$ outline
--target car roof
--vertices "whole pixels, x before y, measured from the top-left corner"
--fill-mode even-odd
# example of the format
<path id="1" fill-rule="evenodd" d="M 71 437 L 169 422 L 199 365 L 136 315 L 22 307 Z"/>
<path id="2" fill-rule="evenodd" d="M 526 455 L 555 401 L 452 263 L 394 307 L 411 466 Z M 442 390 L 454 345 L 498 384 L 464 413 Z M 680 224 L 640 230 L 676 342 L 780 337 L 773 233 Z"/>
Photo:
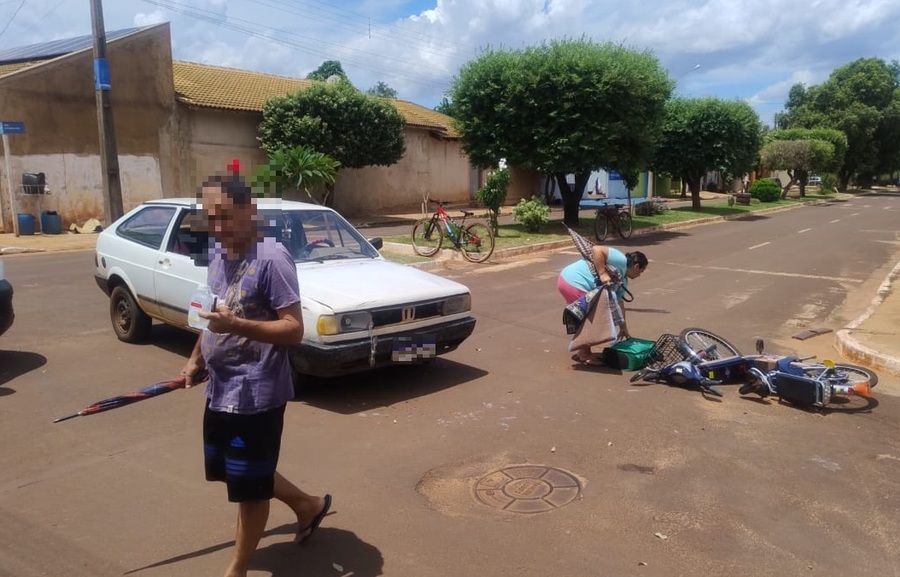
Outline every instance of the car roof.
<path id="1" fill-rule="evenodd" d="M 335 212 L 331 208 L 312 203 L 281 199 L 277 198 L 257 198 L 256 201 L 257 206 L 262 209 L 274 209 L 307 210 L 323 210 Z M 151 205 L 180 206 L 185 207 L 202 206 L 202 204 L 197 202 L 197 199 L 192 197 L 177 197 L 173 198 L 167 198 L 143 201 L 142 205 Z"/>

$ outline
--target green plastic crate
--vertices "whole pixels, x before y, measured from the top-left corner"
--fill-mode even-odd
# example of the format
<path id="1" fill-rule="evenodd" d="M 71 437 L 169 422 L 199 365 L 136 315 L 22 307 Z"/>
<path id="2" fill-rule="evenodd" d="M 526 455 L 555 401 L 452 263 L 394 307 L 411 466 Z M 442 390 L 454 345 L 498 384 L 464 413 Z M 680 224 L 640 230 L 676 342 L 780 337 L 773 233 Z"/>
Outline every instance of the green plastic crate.
<path id="1" fill-rule="evenodd" d="M 604 364 L 609 367 L 621 370 L 637 370 L 642 368 L 647 364 L 649 356 L 656 342 L 638 338 L 629 338 L 610 347 L 605 348 L 602 353 L 602 359 Z"/>

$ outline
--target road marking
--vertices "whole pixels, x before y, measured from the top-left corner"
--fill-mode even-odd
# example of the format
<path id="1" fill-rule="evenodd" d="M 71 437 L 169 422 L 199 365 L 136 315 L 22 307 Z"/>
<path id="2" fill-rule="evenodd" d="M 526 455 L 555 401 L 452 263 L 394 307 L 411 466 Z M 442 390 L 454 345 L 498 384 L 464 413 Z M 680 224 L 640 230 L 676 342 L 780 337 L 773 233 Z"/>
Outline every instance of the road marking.
<path id="1" fill-rule="evenodd" d="M 811 230 L 812 230 L 811 228 L 808 228 L 798 231 L 798 234 L 802 234 Z"/>
<path id="2" fill-rule="evenodd" d="M 840 219 L 836 219 L 829 222 L 832 224 L 837 223 L 841 220 Z"/>
<path id="3" fill-rule="evenodd" d="M 770 244 L 770 241 L 749 247 L 748 250 L 753 250 L 767 245 Z"/>
<path id="4" fill-rule="evenodd" d="M 848 216 L 857 216 L 861 213 L 857 212 L 855 213 L 854 213 Z"/>
<path id="5" fill-rule="evenodd" d="M 861 284 L 863 281 L 857 278 L 849 278 L 820 275 L 813 275 L 798 273 L 791 273 L 750 269 L 745 269 L 725 267 L 694 265 L 670 262 L 659 262 L 660 264 L 683 268 L 699 269 L 703 270 L 731 272 L 772 276 L 832 281 L 850 283 Z M 652 262 L 657 263 L 655 260 Z"/>

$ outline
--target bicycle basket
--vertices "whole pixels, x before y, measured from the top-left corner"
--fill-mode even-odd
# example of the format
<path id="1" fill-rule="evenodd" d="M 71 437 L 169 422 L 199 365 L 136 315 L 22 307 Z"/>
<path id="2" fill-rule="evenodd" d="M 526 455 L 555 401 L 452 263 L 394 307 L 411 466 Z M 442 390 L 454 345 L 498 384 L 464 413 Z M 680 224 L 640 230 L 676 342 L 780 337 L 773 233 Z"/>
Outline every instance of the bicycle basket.
<path id="1" fill-rule="evenodd" d="M 665 366 L 684 360 L 686 358 L 680 350 L 678 346 L 678 336 L 671 334 L 663 334 L 657 340 L 647 358 L 646 368 L 655 369 L 660 369 Z"/>

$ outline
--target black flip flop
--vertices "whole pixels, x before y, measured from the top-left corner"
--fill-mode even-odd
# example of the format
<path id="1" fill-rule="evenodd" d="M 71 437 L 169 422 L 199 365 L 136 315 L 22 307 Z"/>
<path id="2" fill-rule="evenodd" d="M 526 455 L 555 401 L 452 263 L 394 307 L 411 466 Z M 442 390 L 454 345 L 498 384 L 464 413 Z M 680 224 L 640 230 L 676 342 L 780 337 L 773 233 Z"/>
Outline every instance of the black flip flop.
<path id="1" fill-rule="evenodd" d="M 311 538 L 329 511 L 332 502 L 332 498 L 330 494 L 326 494 L 324 497 L 324 505 L 322 509 L 312 520 L 308 525 L 302 528 L 297 531 L 298 535 L 303 533 L 309 531 L 307 535 L 298 541 L 297 544 L 302 544 Z"/>

